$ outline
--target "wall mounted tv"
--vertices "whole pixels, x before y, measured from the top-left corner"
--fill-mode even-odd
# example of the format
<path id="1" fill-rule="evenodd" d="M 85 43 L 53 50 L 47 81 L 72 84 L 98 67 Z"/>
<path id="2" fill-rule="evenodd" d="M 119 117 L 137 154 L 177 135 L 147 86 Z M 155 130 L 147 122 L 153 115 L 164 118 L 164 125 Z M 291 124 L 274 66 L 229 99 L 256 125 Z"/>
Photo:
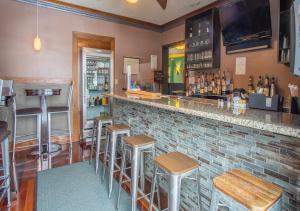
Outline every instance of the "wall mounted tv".
<path id="1" fill-rule="evenodd" d="M 233 53 L 250 50 L 253 50 L 272 47 L 271 46 L 272 31 L 270 9 L 270 4 L 269 0 L 229 0 L 229 1 L 220 6 L 220 17 L 224 46 L 225 44 L 228 53 Z"/>

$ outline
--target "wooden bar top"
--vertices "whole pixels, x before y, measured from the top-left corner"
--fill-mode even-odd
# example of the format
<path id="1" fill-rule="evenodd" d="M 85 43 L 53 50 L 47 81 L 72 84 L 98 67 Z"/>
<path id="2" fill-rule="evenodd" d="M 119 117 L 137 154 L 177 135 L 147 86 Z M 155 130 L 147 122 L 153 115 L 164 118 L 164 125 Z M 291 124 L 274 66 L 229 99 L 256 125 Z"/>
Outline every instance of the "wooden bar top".
<path id="1" fill-rule="evenodd" d="M 274 133 L 293 137 L 300 138 L 300 115 L 269 111 L 266 111 L 254 109 L 247 109 L 242 113 L 238 114 L 234 108 L 218 107 L 216 100 L 200 99 L 196 99 L 187 97 L 161 96 L 161 99 L 154 99 L 132 98 L 123 93 L 124 94 L 110 94 L 109 96 L 115 99 L 122 100 L 132 103 L 138 104 L 141 106 L 149 106 L 171 111 L 183 113 L 185 114 L 227 123 Z"/>
<path id="2" fill-rule="evenodd" d="M 253 211 L 264 211 L 271 207 L 281 196 L 283 190 L 277 186 L 273 184 L 260 179 L 253 175 L 242 170 L 238 169 L 235 169 L 227 172 L 220 176 L 214 178 L 213 182 L 216 188 L 227 195 L 246 207 Z"/>

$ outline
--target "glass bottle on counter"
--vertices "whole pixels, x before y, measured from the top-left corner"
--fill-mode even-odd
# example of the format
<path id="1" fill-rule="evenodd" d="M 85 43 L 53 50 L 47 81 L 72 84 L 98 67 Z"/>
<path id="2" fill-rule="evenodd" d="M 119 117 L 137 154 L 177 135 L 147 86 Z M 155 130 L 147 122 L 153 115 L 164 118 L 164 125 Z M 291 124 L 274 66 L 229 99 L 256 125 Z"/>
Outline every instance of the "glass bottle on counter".
<path id="1" fill-rule="evenodd" d="M 207 95 L 208 93 L 208 83 L 207 76 L 205 77 L 204 88 L 204 94 Z"/>
<path id="2" fill-rule="evenodd" d="M 249 76 L 248 87 L 248 91 L 249 95 L 250 93 L 254 93 L 254 92 L 253 77 L 251 76 Z"/>
<path id="3" fill-rule="evenodd" d="M 276 88 L 275 83 L 275 79 L 273 76 L 271 80 L 270 91 L 270 97 L 274 97 L 272 96 L 276 95 Z"/>
<path id="4" fill-rule="evenodd" d="M 226 95 L 227 88 L 226 87 L 226 83 L 225 72 L 224 70 L 222 77 L 221 83 L 222 89 L 222 95 Z"/>
<path id="5" fill-rule="evenodd" d="M 262 94 L 262 93 L 263 81 L 262 83 L 263 79 L 262 81 L 262 76 L 259 76 L 256 88 L 256 93 Z"/>
<path id="6" fill-rule="evenodd" d="M 263 93 L 265 96 L 270 96 L 270 87 L 269 78 L 267 75 L 264 80 Z"/>

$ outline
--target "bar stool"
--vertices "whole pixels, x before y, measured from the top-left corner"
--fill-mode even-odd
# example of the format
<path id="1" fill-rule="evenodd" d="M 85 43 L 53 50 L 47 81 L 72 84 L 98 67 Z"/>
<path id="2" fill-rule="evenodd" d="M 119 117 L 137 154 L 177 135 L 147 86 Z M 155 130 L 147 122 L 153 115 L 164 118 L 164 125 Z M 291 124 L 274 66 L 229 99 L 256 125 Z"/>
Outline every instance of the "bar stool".
<path id="1" fill-rule="evenodd" d="M 101 144 L 101 140 L 106 138 L 104 137 L 102 137 L 102 132 L 103 126 L 106 132 L 106 126 L 108 125 L 112 125 L 113 123 L 113 118 L 110 116 L 99 116 L 94 118 L 94 122 L 92 136 L 92 143 L 90 157 L 90 161 L 92 160 L 92 156 L 94 151 L 95 139 L 96 136 L 96 155 L 95 160 L 96 164 L 95 169 L 97 175 L 99 164 L 99 160 Z"/>
<path id="2" fill-rule="evenodd" d="M 0 139 L 2 154 L 2 166 L 1 171 L 3 171 L 3 173 L 0 177 L 0 188 L 1 192 L 0 199 L 1 202 L 6 194 L 7 198 L 7 205 L 8 207 L 11 206 L 11 198 L 10 191 L 11 193 L 10 186 L 10 171 L 9 152 L 9 142 L 8 138 L 10 134 L 10 131 L 8 131 L 8 126 L 6 122 L 4 122 L 0 121 Z M 1 93 L 0 95 L 1 97 Z"/>
<path id="3" fill-rule="evenodd" d="M 145 153 L 150 153 L 154 159 L 155 153 L 155 146 L 154 148 L 155 140 L 149 136 L 143 135 L 136 135 L 138 136 L 123 137 L 122 142 L 123 140 L 123 153 L 121 163 L 121 170 L 119 180 L 119 189 L 117 203 L 117 209 L 119 208 L 120 196 L 122 185 L 124 183 L 131 181 L 131 197 L 132 211 L 136 211 L 137 203 L 138 198 L 137 197 L 138 191 L 142 196 L 138 199 L 142 198 L 146 198 L 149 194 L 145 195 L 144 184 L 145 179 L 144 174 L 144 163 Z M 131 152 L 131 180 L 126 174 L 126 157 L 127 151 Z M 138 183 L 139 171 L 140 173 L 140 182 L 142 189 L 141 191 L 138 187 Z M 159 190 L 157 186 L 158 200 L 159 198 Z M 123 176 L 127 179 L 123 182 Z"/>
<path id="4" fill-rule="evenodd" d="M 72 154 L 72 135 L 71 116 L 71 112 L 73 92 L 73 82 L 71 82 L 69 86 L 69 90 L 67 102 L 67 106 L 51 106 L 47 107 L 48 119 L 48 148 L 50 153 L 51 147 L 51 135 L 53 135 L 51 129 L 51 119 L 52 115 L 57 114 L 66 114 L 67 116 L 67 133 L 69 137 L 69 142 L 70 160 L 71 162 Z"/>
<path id="5" fill-rule="evenodd" d="M 17 136 L 16 131 L 17 133 L 17 120 L 18 118 L 22 118 L 35 117 L 36 119 L 36 132 L 34 135 L 33 139 L 36 139 L 38 143 L 38 156 L 42 155 L 41 154 L 41 126 L 42 122 L 41 121 L 42 115 L 42 111 L 40 107 L 36 107 L 26 108 L 17 109 L 16 101 L 16 97 L 13 97 L 12 102 L 12 120 L 13 124 L 12 129 L 13 151 L 12 159 L 13 169 L 13 177 L 14 181 L 15 191 L 18 192 L 18 183 L 16 165 L 16 145 L 19 140 L 16 140 L 26 137 L 32 136 L 32 134 L 26 135 Z M 7 86 L 12 89 L 13 84 L 13 80 L 7 80 L 6 83 Z"/>
<path id="6" fill-rule="evenodd" d="M 107 134 L 106 141 L 104 159 L 104 163 L 103 161 L 104 166 L 102 178 L 102 181 L 104 181 L 105 174 L 106 170 L 106 166 L 108 154 L 108 148 L 110 149 L 109 156 L 109 188 L 108 197 L 110 198 L 112 192 L 113 180 L 114 166 L 116 158 L 116 148 L 117 140 L 118 136 L 124 135 L 126 136 L 130 136 L 130 130 L 129 126 L 122 124 L 114 124 L 116 125 L 111 125 L 107 126 Z M 122 141 L 121 143 L 121 149 L 122 147 Z"/>
<path id="7" fill-rule="evenodd" d="M 217 211 L 219 205 L 226 206 L 231 209 L 234 210 L 244 211 L 248 210 L 273 211 L 281 211 L 281 203 L 282 189 L 275 185 L 258 178 L 251 174 L 242 170 L 234 169 L 228 172 L 227 172 L 220 176 L 215 177 L 213 180 L 213 187 L 212 198 L 211 202 L 210 211 Z"/>
<path id="8" fill-rule="evenodd" d="M 165 175 L 168 183 L 168 210 L 173 211 L 179 211 L 180 207 L 180 201 L 181 183 L 182 179 L 188 179 L 196 181 L 197 187 L 198 209 L 202 210 L 201 200 L 200 195 L 200 177 L 199 168 L 200 166 L 197 161 L 179 152 L 172 152 L 170 153 L 164 154 L 154 158 L 155 167 L 155 171 L 154 171 L 152 184 L 151 191 L 151 195 L 149 211 L 152 211 L 154 194 L 155 184 L 157 179 L 157 175 Z M 194 175 L 192 174 L 196 174 L 194 178 L 190 178 L 189 176 Z"/>

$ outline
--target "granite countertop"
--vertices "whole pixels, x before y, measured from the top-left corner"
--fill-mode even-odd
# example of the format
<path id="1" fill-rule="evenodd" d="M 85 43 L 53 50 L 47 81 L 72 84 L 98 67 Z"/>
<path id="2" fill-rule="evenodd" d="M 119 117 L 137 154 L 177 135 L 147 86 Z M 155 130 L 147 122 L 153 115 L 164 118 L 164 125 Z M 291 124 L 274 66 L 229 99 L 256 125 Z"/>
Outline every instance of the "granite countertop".
<path id="1" fill-rule="evenodd" d="M 233 110 L 233 108 L 226 108 L 226 102 L 223 108 L 218 107 L 216 100 L 200 99 L 192 99 L 172 97 L 168 96 L 164 96 L 160 99 L 153 100 L 149 99 L 133 98 L 129 97 L 125 94 L 112 95 L 108 95 L 114 98 L 140 104 L 183 113 L 187 114 L 224 122 L 266 131 L 279 134 L 293 137 L 300 138 L 300 115 L 295 115 L 286 113 L 267 111 L 252 109 L 247 108 L 246 110 Z"/>

